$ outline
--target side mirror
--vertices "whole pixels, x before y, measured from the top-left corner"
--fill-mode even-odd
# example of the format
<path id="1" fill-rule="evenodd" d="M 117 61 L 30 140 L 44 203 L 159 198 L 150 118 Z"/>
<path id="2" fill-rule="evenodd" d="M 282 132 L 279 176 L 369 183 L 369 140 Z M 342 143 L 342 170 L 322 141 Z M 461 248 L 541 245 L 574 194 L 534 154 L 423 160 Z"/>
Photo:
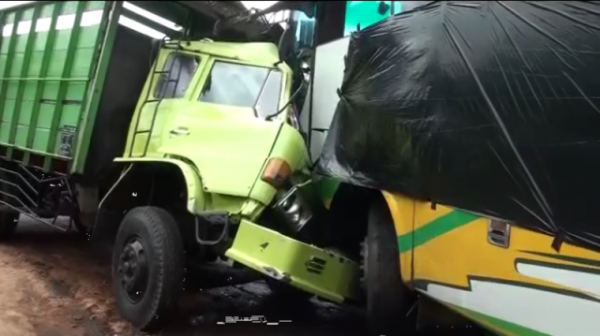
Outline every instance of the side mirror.
<path id="1" fill-rule="evenodd" d="M 289 61 L 288 57 L 294 54 L 295 40 L 296 38 L 295 31 L 294 31 L 288 27 L 284 31 L 280 37 L 278 44 L 279 57 L 280 61 Z"/>
<path id="2" fill-rule="evenodd" d="M 387 14 L 391 7 L 391 6 L 384 1 L 381 1 L 379 4 L 378 9 L 378 11 L 377 9 L 379 15 L 383 16 Z"/>

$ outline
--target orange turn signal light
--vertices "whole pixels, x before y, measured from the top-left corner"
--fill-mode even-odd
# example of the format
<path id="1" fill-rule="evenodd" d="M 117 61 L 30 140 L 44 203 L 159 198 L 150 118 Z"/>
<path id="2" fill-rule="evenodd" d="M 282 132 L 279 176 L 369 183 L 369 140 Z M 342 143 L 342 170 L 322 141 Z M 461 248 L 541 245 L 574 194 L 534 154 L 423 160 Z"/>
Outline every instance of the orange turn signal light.
<path id="1" fill-rule="evenodd" d="M 283 185 L 290 176 L 292 172 L 289 163 L 284 160 L 280 158 L 269 158 L 261 176 L 261 180 L 276 188 L 282 187 Z"/>

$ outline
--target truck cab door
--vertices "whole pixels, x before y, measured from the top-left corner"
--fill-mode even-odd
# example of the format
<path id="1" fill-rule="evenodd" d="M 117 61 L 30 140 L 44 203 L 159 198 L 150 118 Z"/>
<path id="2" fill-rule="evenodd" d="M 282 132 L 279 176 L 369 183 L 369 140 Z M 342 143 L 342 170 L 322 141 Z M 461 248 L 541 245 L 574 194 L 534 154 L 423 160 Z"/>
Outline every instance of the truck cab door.
<path id="1" fill-rule="evenodd" d="M 178 112 L 180 106 L 193 95 L 194 87 L 193 83 L 198 81 L 209 57 L 196 54 L 166 49 L 163 49 L 158 58 L 155 71 L 149 74 L 147 82 L 137 107 L 132 124 L 125 155 L 135 157 L 152 156 L 157 152 L 163 141 L 163 134 L 167 131 L 174 136 L 184 136 L 190 131 L 183 127 L 172 127 L 167 130 L 165 127 L 170 127 Z"/>

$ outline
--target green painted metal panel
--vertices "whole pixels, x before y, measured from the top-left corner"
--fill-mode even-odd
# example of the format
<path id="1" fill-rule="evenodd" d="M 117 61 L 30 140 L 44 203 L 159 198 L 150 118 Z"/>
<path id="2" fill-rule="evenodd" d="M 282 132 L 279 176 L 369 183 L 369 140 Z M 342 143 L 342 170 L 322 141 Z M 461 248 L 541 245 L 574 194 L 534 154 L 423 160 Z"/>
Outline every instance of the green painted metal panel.
<path id="1" fill-rule="evenodd" d="M 48 158 L 44 165 L 48 169 L 50 158 L 70 160 L 77 149 L 77 142 L 67 143 L 65 139 L 74 138 L 83 119 L 87 117 L 90 97 L 90 87 L 97 67 L 100 62 L 100 51 L 109 22 L 108 11 L 113 2 L 95 1 L 70 1 L 66 2 L 36 2 L 32 5 L 6 9 L 0 13 L 0 23 L 2 35 L 0 47 L 0 146 L 6 147 L 6 157 L 10 160 L 16 151 L 26 152 L 23 161 L 28 161 L 31 152 Z"/>

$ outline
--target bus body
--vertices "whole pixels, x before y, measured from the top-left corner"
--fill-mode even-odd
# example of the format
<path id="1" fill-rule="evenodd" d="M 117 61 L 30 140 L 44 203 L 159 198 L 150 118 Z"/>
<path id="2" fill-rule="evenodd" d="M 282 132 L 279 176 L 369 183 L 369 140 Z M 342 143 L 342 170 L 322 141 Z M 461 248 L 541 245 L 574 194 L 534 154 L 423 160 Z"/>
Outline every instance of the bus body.
<path id="1" fill-rule="evenodd" d="M 595 320 L 600 304 L 597 300 L 600 288 L 592 284 L 597 282 L 600 253 L 564 242 L 559 252 L 552 248 L 553 237 L 512 223 L 446 206 L 416 199 L 382 190 L 375 196 L 369 192 L 357 192 L 358 188 L 341 183 L 334 178 L 323 177 L 321 197 L 337 219 L 355 218 L 355 226 L 362 226 L 369 221 L 369 209 L 382 198 L 386 205 L 386 215 L 395 230 L 393 243 L 398 254 L 399 274 L 406 289 L 421 294 L 419 301 L 419 316 L 435 320 L 421 324 L 453 330 L 462 335 L 470 328 L 469 324 L 455 317 L 465 317 L 497 335 L 595 335 Z M 332 18 L 331 23 L 318 21 L 316 37 L 328 35 L 315 43 L 312 89 L 301 115 L 301 123 L 310 140 L 309 147 L 314 162 L 320 156 L 339 100 L 337 92 L 344 76 L 345 58 L 350 38 L 351 28 L 359 22 L 362 29 L 390 16 L 352 10 L 360 7 L 362 2 L 347 1 L 345 20 Z M 431 302 L 436 302 L 456 313 L 448 320 L 425 310 L 432 308 Z M 354 226 L 339 226 L 341 232 L 352 241 Z M 394 312 L 401 320 L 412 305 L 397 306 L 401 308 Z M 377 1 L 362 6 L 371 6 L 371 12 L 378 9 Z M 406 8 L 413 8 L 418 2 L 403 2 Z M 394 264 L 381 264 L 380 267 L 397 268 Z"/>

